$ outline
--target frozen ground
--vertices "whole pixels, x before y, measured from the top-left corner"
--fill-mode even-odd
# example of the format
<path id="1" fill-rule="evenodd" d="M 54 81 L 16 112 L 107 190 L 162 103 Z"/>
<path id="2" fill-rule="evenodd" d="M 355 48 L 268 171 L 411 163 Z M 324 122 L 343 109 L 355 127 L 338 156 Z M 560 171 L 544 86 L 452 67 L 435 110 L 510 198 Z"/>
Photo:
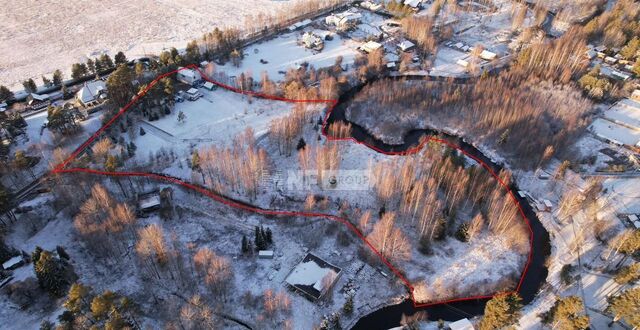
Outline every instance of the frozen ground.
<path id="1" fill-rule="evenodd" d="M 123 1 L 119 0 L 92 1 L 38 0 L 6 0 L 1 3 L 3 8 L 0 15 L 0 84 L 12 86 L 28 78 L 35 78 L 39 81 L 40 76 L 61 68 L 68 78 L 71 64 L 86 61 L 87 57 L 95 57 L 105 52 L 113 55 L 121 49 L 130 57 L 157 52 L 165 48 L 184 47 L 189 40 L 198 39 L 205 33 L 211 31 L 216 27 L 234 26 L 239 27 L 257 15 L 273 13 L 305 0 L 273 1 L 269 0 L 229 1 L 185 0 L 178 1 L 162 0 Z"/>

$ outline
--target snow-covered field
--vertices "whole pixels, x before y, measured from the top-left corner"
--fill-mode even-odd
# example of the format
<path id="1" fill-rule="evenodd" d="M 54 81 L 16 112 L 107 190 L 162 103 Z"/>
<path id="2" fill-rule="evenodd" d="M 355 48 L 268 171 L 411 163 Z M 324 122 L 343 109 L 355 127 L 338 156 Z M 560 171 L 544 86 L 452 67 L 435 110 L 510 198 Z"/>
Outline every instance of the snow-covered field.
<path id="1" fill-rule="evenodd" d="M 56 0 L 47 1 L 31 0 L 24 1 L 4 0 L 0 13 L 0 84 L 11 86 L 29 78 L 39 81 L 42 74 L 49 74 L 58 68 L 64 71 L 68 79 L 71 64 L 85 61 L 89 57 L 96 57 L 105 52 L 113 55 L 122 50 L 130 57 L 159 52 L 163 49 L 172 47 L 183 48 L 189 40 L 198 38 L 217 27 L 234 26 L 238 27 L 260 15 L 271 14 L 305 0 L 274 1 L 270 0 L 228 1 L 193 0 L 151 0 L 131 1 L 109 0 L 102 1 Z"/>

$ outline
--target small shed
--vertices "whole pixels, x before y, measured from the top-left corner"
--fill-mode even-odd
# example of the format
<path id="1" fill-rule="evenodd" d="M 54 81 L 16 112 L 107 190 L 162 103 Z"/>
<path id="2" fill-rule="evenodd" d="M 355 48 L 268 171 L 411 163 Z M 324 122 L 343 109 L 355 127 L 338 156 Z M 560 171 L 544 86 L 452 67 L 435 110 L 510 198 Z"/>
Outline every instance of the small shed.
<path id="1" fill-rule="evenodd" d="M 543 202 L 545 211 L 550 212 L 552 209 L 553 205 L 550 200 L 544 199 Z"/>
<path id="2" fill-rule="evenodd" d="M 274 251 L 272 250 L 260 250 L 258 253 L 258 258 L 261 259 L 273 259 L 274 255 Z"/>
<path id="3" fill-rule="evenodd" d="M 497 56 L 497 54 L 487 50 L 483 50 L 479 55 L 482 59 L 490 61 L 491 60 L 495 59 Z"/>
<path id="4" fill-rule="evenodd" d="M 465 60 L 461 59 L 458 59 L 456 62 L 456 64 L 465 68 L 467 68 L 469 66 L 469 62 Z"/>
<path id="5" fill-rule="evenodd" d="M 159 209 L 161 206 L 161 198 L 160 193 L 157 189 L 152 191 L 140 194 L 137 197 L 137 202 L 138 210 L 142 212 L 148 212 Z"/>
<path id="6" fill-rule="evenodd" d="M 203 86 L 204 88 L 211 91 L 215 89 L 216 85 L 209 81 L 208 81 L 203 84 Z"/>
<path id="7" fill-rule="evenodd" d="M 201 95 L 198 90 L 199 89 L 193 88 L 188 89 L 185 94 L 187 99 L 191 101 L 194 101 L 198 99 Z"/>
<path id="8" fill-rule="evenodd" d="M 3 269 L 6 270 L 11 270 L 16 269 L 20 267 L 25 263 L 24 259 L 21 254 L 20 256 L 15 256 L 11 258 L 2 264 Z"/>

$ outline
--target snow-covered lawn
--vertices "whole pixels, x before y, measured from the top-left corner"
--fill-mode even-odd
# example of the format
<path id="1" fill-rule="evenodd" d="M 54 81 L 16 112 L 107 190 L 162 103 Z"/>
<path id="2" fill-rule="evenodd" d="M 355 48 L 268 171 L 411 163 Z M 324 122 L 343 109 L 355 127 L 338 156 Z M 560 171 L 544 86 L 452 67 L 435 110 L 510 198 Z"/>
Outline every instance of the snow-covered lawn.
<path id="1" fill-rule="evenodd" d="M 167 132 L 176 138 L 183 140 L 205 140 L 222 143 L 230 141 L 247 127 L 251 127 L 258 136 L 265 133 L 271 120 L 287 115 L 294 108 L 291 103 L 254 98 L 250 99 L 246 96 L 219 88 L 214 91 L 199 89 L 204 96 L 196 101 L 186 101 L 177 103 L 171 114 L 149 123 Z M 182 122 L 178 122 L 178 115 L 182 111 L 187 118 Z"/>
<path id="2" fill-rule="evenodd" d="M 306 62 L 317 68 L 326 67 L 333 65 L 338 57 L 343 57 L 343 65 L 352 64 L 358 52 L 356 49 L 360 44 L 350 39 L 342 39 L 339 35 L 334 35 L 332 40 L 325 40 L 323 50 L 319 52 L 308 49 L 297 43 L 301 37 L 302 31 L 289 33 L 280 35 L 277 37 L 259 44 L 253 45 L 245 49 L 245 56 L 242 61 L 240 67 L 235 67 L 230 63 L 217 67 L 217 71 L 223 71 L 229 76 L 237 76 L 244 72 L 250 72 L 255 79 L 260 79 L 263 71 L 266 71 L 272 80 L 280 80 L 285 76 L 279 73 Z M 269 62 L 265 64 L 260 63 L 261 60 Z"/>

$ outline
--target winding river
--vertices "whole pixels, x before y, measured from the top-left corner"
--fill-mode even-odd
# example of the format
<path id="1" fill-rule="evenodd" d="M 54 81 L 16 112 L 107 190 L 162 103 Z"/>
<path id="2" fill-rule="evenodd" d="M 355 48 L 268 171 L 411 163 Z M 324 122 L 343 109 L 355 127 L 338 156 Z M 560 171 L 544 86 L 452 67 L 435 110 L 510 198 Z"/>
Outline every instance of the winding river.
<path id="1" fill-rule="evenodd" d="M 386 306 L 371 313 L 360 319 L 352 329 L 387 329 L 399 326 L 402 315 L 412 315 L 419 311 L 425 311 L 429 320 L 439 320 L 454 321 L 463 318 L 469 318 L 483 313 L 487 299 L 469 300 L 431 306 L 416 308 L 411 300 L 407 299 L 398 304 Z M 531 303 L 547 276 L 547 269 L 543 263 L 550 252 L 549 234 L 538 219 L 532 207 L 526 199 L 522 199 L 516 194 L 533 231 L 532 254 L 531 259 L 519 292 L 524 304 Z M 494 162 L 471 144 L 466 142 L 461 138 L 433 130 L 423 129 L 412 130 L 405 135 L 403 144 L 397 145 L 387 144 L 373 136 L 364 128 L 352 122 L 352 137 L 358 141 L 374 147 L 385 152 L 402 152 L 418 145 L 421 138 L 426 135 L 437 135 L 460 148 L 467 153 L 481 160 L 497 173 L 503 168 L 502 164 Z M 349 122 L 345 117 L 345 111 L 353 99 L 362 89 L 367 84 L 361 84 L 341 96 L 338 103 L 331 113 L 327 121 L 328 124 L 339 121 Z M 423 76 L 415 76 L 408 79 L 435 80 L 441 80 Z M 514 182 L 510 188 L 514 191 L 519 190 Z"/>

